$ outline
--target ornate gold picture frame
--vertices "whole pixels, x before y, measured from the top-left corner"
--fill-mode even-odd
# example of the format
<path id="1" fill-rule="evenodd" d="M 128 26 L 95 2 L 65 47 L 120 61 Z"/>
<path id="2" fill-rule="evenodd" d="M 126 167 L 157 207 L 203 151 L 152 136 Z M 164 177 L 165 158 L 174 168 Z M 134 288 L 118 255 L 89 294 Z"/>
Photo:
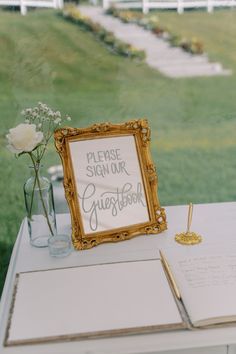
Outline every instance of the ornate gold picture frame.
<path id="1" fill-rule="evenodd" d="M 56 148 L 61 157 L 64 173 L 64 185 L 66 198 L 70 209 L 72 225 L 72 240 L 75 248 L 80 250 L 90 248 L 104 242 L 115 242 L 129 239 L 140 234 L 155 234 L 167 229 L 165 210 L 160 205 L 157 194 L 157 176 L 150 152 L 150 129 L 146 119 L 138 119 L 119 124 L 105 123 L 95 124 L 87 128 L 75 128 L 67 127 L 57 130 L 54 135 Z"/>

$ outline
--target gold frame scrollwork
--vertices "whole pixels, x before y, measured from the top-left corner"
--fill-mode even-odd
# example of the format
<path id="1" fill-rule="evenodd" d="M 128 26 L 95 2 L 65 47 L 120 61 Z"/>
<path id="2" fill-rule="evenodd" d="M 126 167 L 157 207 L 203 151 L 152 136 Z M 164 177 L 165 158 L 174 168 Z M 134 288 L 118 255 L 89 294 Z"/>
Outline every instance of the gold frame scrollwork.
<path id="1" fill-rule="evenodd" d="M 64 172 L 64 182 L 65 195 L 70 209 L 72 226 L 72 239 L 74 247 L 79 250 L 88 249 L 104 242 L 116 242 L 133 238 L 134 236 L 142 234 L 157 234 L 167 229 L 166 217 L 165 210 L 160 205 L 157 193 L 158 182 L 156 170 L 151 157 L 150 148 L 150 128 L 146 119 L 138 119 L 119 124 L 105 123 L 95 124 L 87 128 L 79 128 L 65 127 L 56 130 L 54 135 L 56 148 L 61 158 Z M 137 154 L 139 160 L 142 177 L 146 195 L 147 205 L 150 220 L 145 223 L 132 225 L 90 234 L 84 234 L 78 199 L 76 191 L 76 184 L 73 171 L 72 161 L 70 156 L 69 145 L 70 141 L 88 140 L 96 138 L 123 136 L 124 135 L 133 135 L 135 139 Z"/>

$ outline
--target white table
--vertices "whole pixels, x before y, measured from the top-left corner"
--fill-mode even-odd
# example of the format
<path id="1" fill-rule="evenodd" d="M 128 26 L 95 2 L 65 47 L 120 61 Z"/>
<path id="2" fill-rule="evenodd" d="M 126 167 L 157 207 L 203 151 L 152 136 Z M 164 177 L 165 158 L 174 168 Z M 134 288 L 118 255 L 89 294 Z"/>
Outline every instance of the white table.
<path id="1" fill-rule="evenodd" d="M 109 338 L 92 340 L 45 344 L 41 345 L 31 345 L 12 347 L 2 347 L 4 339 L 15 276 L 19 272 L 101 263 L 113 261 L 145 259 L 157 257 L 159 248 L 172 247 L 176 248 L 183 247 L 175 243 L 174 238 L 175 233 L 185 230 L 187 214 L 187 206 L 166 207 L 168 223 L 168 230 L 159 235 L 140 236 L 128 241 L 111 244 L 104 244 L 87 251 L 75 251 L 68 257 L 60 259 L 50 257 L 47 249 L 38 249 L 30 246 L 26 222 L 24 220 L 19 232 L 12 255 L 0 305 L 0 354 L 7 354 L 83 354 L 138 354 L 142 353 L 189 354 L 231 354 L 236 353 L 236 327 L 189 331 L 185 330 L 177 331 Z M 206 246 L 217 241 L 226 242 L 236 239 L 236 203 L 219 203 L 213 204 L 195 205 L 194 210 L 192 229 L 203 235 Z M 70 233 L 70 216 L 66 214 L 59 214 L 57 218 L 59 233 Z"/>

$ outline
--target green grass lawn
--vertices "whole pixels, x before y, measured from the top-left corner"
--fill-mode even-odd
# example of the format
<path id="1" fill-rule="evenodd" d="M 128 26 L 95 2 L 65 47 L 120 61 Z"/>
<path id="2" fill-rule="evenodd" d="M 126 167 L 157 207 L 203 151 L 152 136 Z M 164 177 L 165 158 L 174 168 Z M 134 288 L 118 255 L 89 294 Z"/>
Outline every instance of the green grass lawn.
<path id="1" fill-rule="evenodd" d="M 37 101 L 42 101 L 70 115 L 73 119 L 73 125 L 79 127 L 100 121 L 121 122 L 131 118 L 145 117 L 149 119 L 152 130 L 152 150 L 159 176 L 159 194 L 162 205 L 226 201 L 236 200 L 236 74 L 229 77 L 220 77 L 172 80 L 151 69 L 144 64 L 140 64 L 112 55 L 88 33 L 83 32 L 76 26 L 65 21 L 53 11 L 33 11 L 24 17 L 12 12 L 0 11 L 0 142 L 1 146 L 0 165 L 1 170 L 0 189 L 1 193 L 0 216 L 1 227 L 0 246 L 1 288 L 12 247 L 22 219 L 25 215 L 23 197 L 23 184 L 29 174 L 28 167 L 29 161 L 24 157 L 17 159 L 5 148 L 5 135 L 8 129 L 21 122 L 20 112 L 25 107 L 35 105 Z M 209 15 L 204 12 L 189 12 L 180 16 L 171 12 L 160 14 L 161 22 L 176 28 L 176 32 L 198 37 L 203 40 L 211 58 L 221 61 L 225 67 L 236 71 L 236 10 L 222 10 Z M 44 163 L 44 167 L 58 163 L 59 159 L 52 144 Z"/>

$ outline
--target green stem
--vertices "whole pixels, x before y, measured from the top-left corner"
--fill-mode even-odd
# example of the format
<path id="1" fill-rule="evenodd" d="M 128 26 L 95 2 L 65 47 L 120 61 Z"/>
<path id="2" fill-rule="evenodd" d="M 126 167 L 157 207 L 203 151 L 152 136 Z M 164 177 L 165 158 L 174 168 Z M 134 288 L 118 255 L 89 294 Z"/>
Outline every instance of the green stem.
<path id="1" fill-rule="evenodd" d="M 42 193 L 41 186 L 38 174 L 38 167 L 37 167 L 34 159 L 31 152 L 29 154 L 33 163 L 35 171 L 35 178 L 37 182 L 39 189 L 40 198 L 41 200 L 44 212 L 44 215 L 47 221 L 47 222 L 51 235 L 54 236 L 54 234 L 49 220 L 47 210 L 44 202 Z"/>
<path id="2" fill-rule="evenodd" d="M 29 215 L 29 219 L 32 220 L 32 211 L 34 196 L 35 189 L 36 183 L 36 175 L 34 181 L 33 190 L 31 195 L 30 208 Z"/>

